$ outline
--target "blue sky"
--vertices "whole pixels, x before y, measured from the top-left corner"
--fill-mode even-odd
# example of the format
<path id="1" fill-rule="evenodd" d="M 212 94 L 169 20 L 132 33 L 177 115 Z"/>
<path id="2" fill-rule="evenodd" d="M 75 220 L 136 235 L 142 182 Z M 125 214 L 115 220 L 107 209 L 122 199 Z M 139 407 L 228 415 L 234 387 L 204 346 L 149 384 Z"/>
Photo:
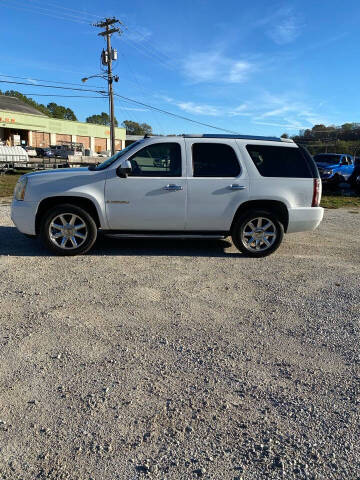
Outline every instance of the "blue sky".
<path id="1" fill-rule="evenodd" d="M 81 77 L 99 73 L 99 55 L 105 43 L 91 23 L 106 16 L 116 16 L 126 24 L 123 36 L 113 36 L 113 46 L 118 49 L 119 59 L 115 64 L 115 72 L 121 78 L 114 88 L 120 94 L 190 118 L 241 133 L 270 135 L 286 132 L 294 134 L 317 123 L 338 124 L 360 121 L 360 107 L 358 47 L 360 43 L 360 4 L 356 1 L 315 0 L 287 1 L 199 0 L 171 2 L 163 0 L 122 2 L 114 0 L 62 0 L 0 0 L 3 46 L 0 53 L 0 74 L 66 82 L 80 83 Z M 119 122 L 125 119 L 150 123 L 156 133 L 215 132 L 211 129 L 169 117 L 116 99 L 116 115 Z M 34 99 L 42 103 L 51 101 L 71 107 L 82 122 L 89 115 L 108 110 L 105 99 L 42 97 L 33 95 Z M 0 90 L 15 89 L 25 93 L 77 95 L 77 93 L 17 85 L 0 84 Z M 102 79 L 93 79 L 87 85 L 106 86 Z"/>

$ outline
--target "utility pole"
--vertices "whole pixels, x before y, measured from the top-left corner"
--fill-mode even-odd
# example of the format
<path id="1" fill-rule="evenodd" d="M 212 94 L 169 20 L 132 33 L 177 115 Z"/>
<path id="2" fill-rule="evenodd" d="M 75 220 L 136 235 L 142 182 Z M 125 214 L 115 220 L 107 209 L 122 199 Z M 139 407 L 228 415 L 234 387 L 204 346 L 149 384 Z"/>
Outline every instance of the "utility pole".
<path id="1" fill-rule="evenodd" d="M 120 27 L 115 27 L 114 24 L 121 24 L 120 20 L 113 18 L 107 18 L 103 21 L 98 22 L 92 25 L 94 26 L 106 29 L 98 34 L 100 36 L 106 37 L 107 45 L 106 51 L 103 50 L 102 55 L 102 61 L 103 65 L 107 65 L 108 87 L 109 104 L 110 122 L 110 136 L 111 152 L 111 156 L 115 154 L 115 117 L 114 110 L 113 87 L 113 80 L 117 81 L 118 77 L 113 77 L 112 70 L 112 61 L 117 59 L 116 56 L 116 51 L 111 48 L 111 35 L 117 32 L 121 34 L 121 30 Z M 114 28 L 110 28 L 111 25 Z"/>

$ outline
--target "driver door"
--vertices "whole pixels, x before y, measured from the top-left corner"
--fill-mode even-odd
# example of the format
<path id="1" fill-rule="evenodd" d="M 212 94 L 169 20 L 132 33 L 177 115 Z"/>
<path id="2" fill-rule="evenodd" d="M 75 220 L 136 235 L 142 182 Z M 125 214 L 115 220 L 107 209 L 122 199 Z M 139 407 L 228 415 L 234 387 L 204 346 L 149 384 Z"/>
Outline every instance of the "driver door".
<path id="1" fill-rule="evenodd" d="M 168 142 L 165 137 L 164 141 L 156 140 L 156 143 L 151 143 L 144 147 L 128 158 L 133 169 L 127 178 L 120 178 L 117 174 L 115 169 L 111 169 L 105 185 L 106 212 L 109 226 L 111 230 L 152 231 L 163 230 L 182 231 L 185 227 L 186 201 L 186 172 L 184 139 Z"/>

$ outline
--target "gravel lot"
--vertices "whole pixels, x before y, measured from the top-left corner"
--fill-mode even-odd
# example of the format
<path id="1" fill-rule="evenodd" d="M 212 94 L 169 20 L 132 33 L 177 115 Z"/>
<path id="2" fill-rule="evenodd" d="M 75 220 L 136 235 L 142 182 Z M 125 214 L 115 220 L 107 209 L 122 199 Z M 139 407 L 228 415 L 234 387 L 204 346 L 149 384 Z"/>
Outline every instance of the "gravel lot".
<path id="1" fill-rule="evenodd" d="M 339 479 L 350 480 L 360 478 L 359 385 L 358 326 L 360 307 L 360 211 L 328 210 L 320 228 L 314 232 L 287 236 L 282 247 L 272 256 L 258 260 L 242 257 L 228 241 L 131 241 L 102 239 L 88 256 L 72 258 L 51 257 L 38 242 L 24 238 L 12 225 L 8 206 L 0 206 L 0 480 L 59 479 L 63 480 L 168 479 Z"/>

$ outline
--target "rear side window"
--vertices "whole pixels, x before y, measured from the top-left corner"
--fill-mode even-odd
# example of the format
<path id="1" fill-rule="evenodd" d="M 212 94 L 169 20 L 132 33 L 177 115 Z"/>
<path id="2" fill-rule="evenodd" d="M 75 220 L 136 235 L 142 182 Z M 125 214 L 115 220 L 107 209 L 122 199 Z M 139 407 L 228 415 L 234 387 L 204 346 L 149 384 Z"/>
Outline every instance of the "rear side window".
<path id="1" fill-rule="evenodd" d="M 193 177 L 237 177 L 240 173 L 240 165 L 236 154 L 233 148 L 227 144 L 215 143 L 194 143 L 192 146 L 193 172 Z"/>
<path id="2" fill-rule="evenodd" d="M 258 145 L 247 145 L 246 148 L 259 172 L 263 177 L 279 177 L 302 178 L 312 178 L 313 174 L 307 160 L 299 148 L 282 147 Z"/>

